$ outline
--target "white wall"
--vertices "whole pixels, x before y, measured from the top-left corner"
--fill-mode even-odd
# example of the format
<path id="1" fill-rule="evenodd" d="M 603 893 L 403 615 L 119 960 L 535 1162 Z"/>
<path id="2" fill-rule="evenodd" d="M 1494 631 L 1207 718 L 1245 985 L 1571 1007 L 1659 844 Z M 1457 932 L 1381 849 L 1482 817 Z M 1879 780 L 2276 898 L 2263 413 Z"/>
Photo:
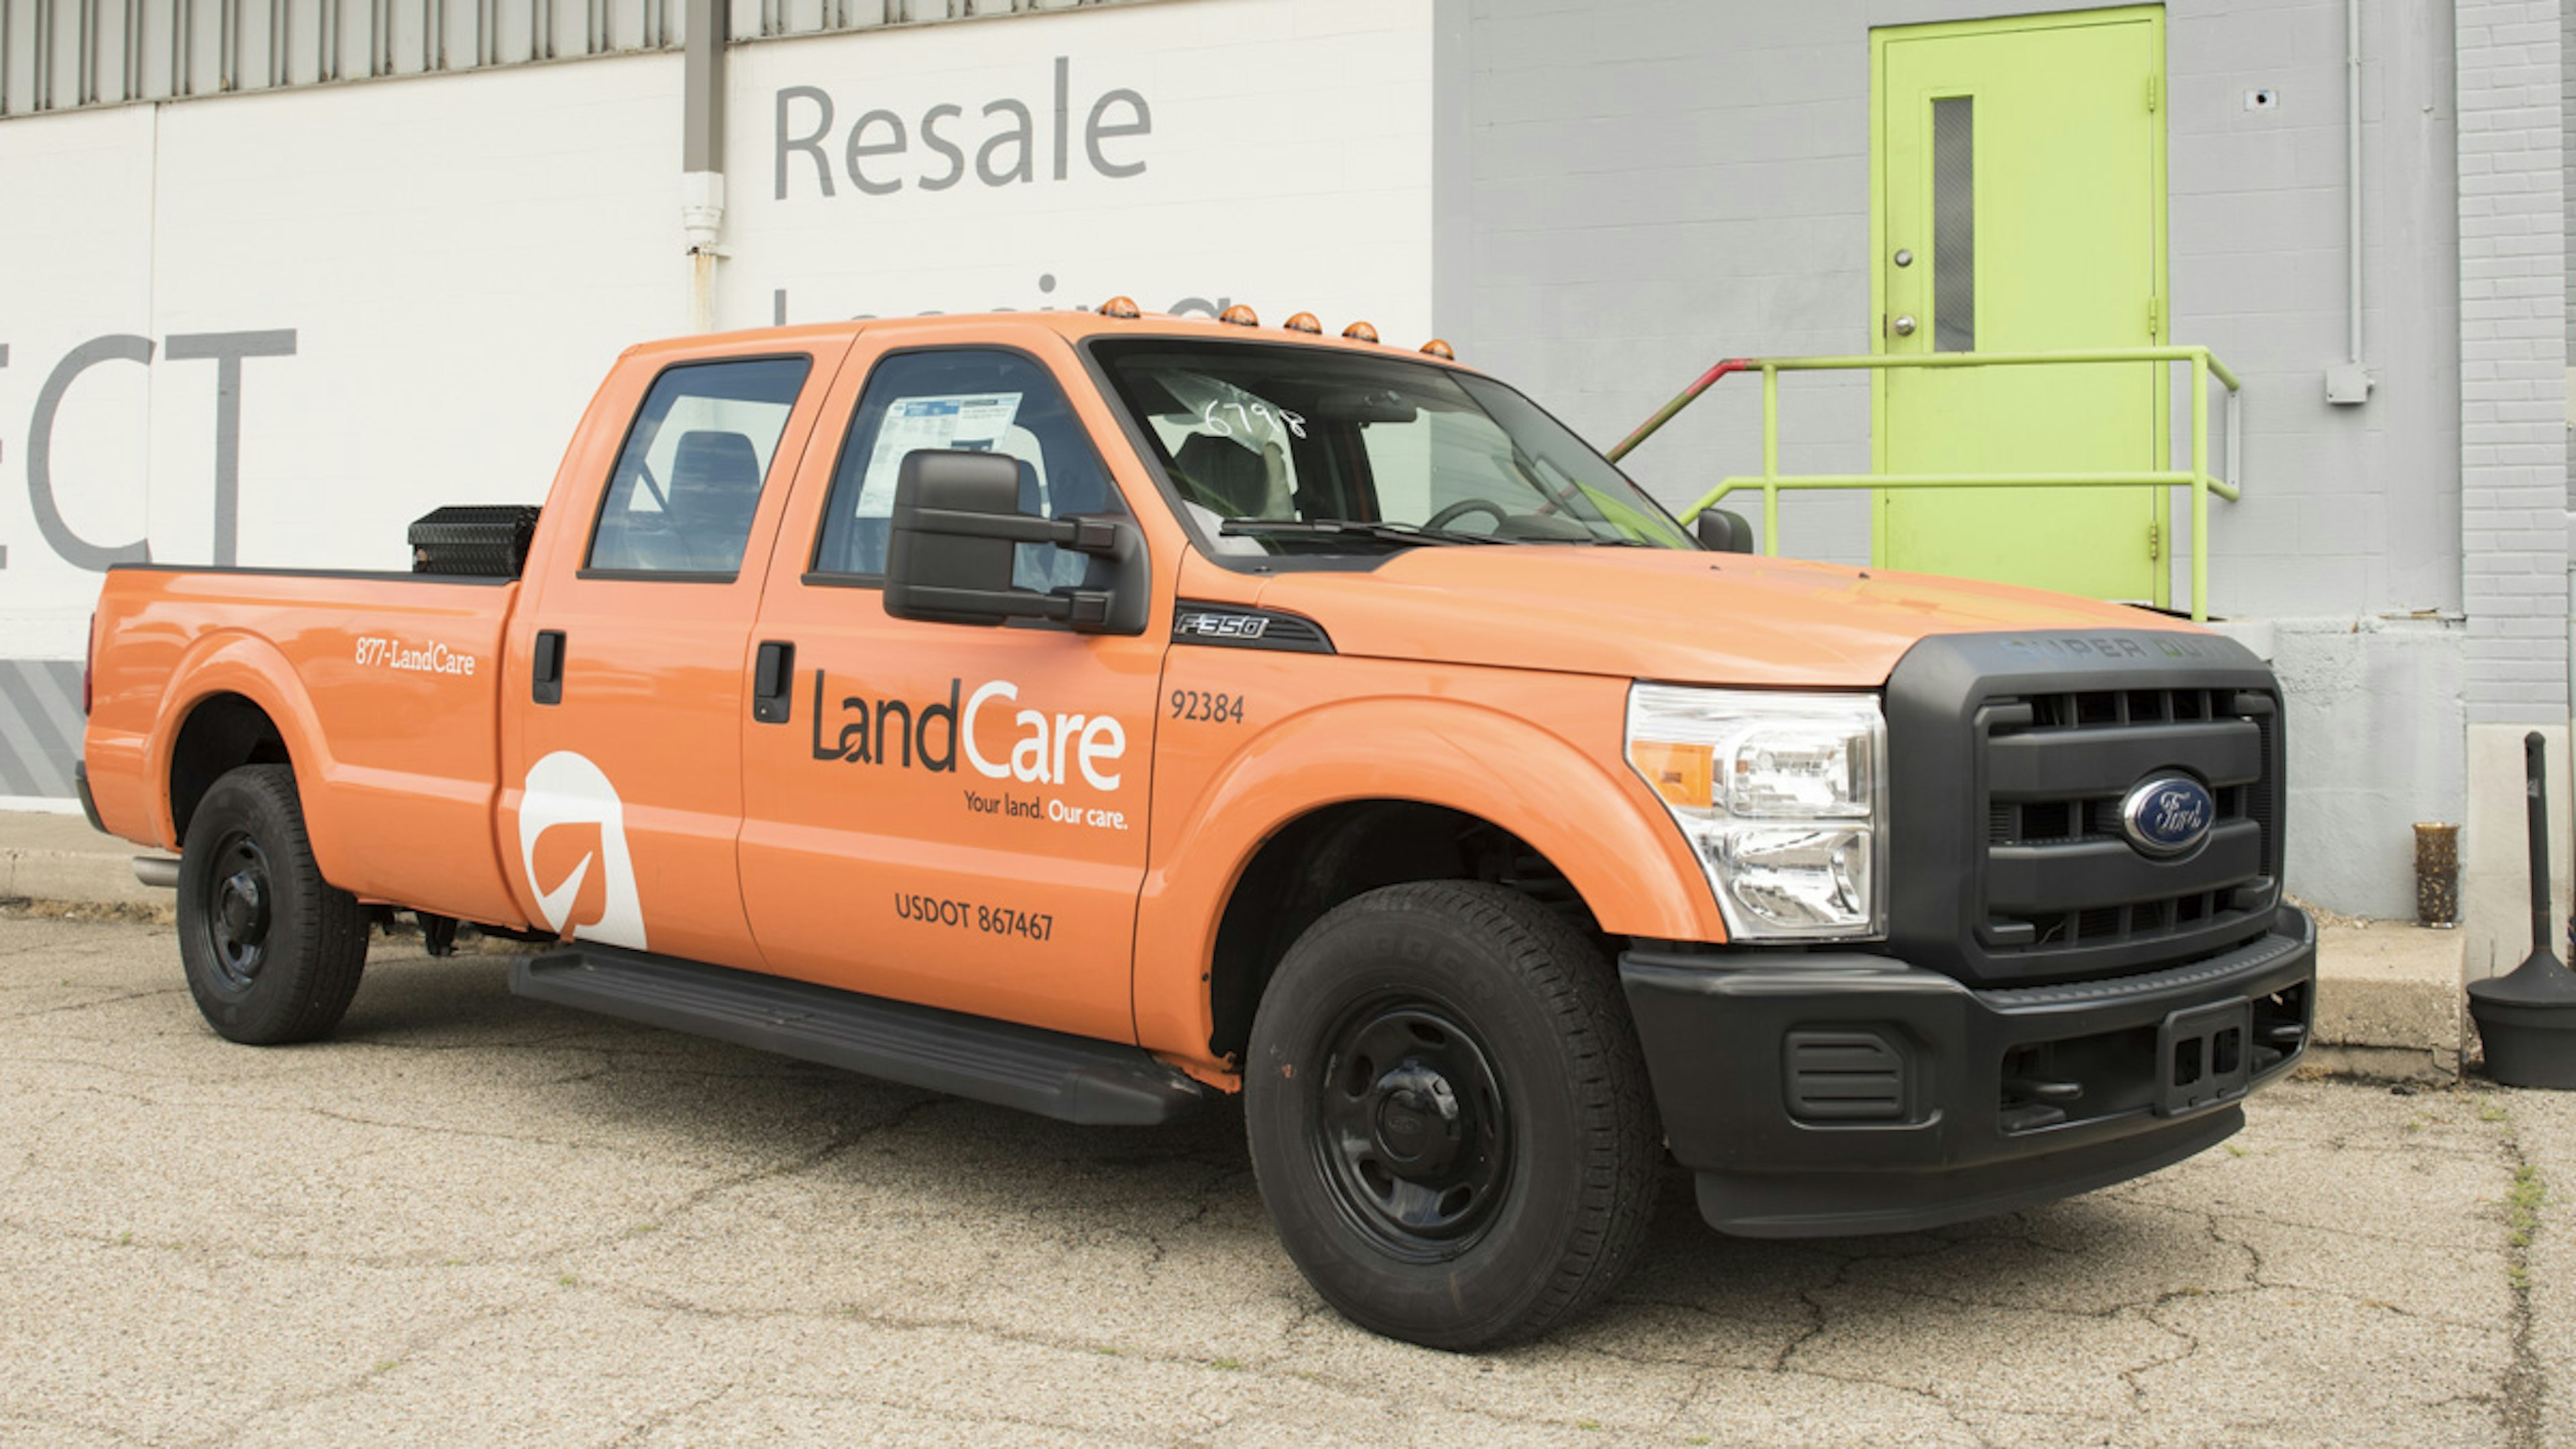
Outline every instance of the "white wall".
<path id="1" fill-rule="evenodd" d="M 723 326 L 763 325 L 783 310 L 789 322 L 922 312 L 1090 306 L 1121 293 L 1154 310 L 1247 301 L 1269 325 L 1311 309 L 1334 330 L 1362 317 L 1409 346 L 1431 335 L 1431 5 L 1428 0 L 1228 0 L 1069 13 L 739 46 L 729 67 L 727 246 L 718 317 Z M 1027 179 L 1013 179 L 1019 151 L 1013 102 L 1026 109 L 1032 133 Z M 851 178 L 851 130 L 867 115 L 857 167 L 872 195 Z M 1064 75 L 1062 177 L 1058 176 L 1057 70 Z M 958 151 L 952 160 L 923 138 L 926 115 L 933 134 Z M 1102 128 L 1094 166 L 1090 131 L 1096 110 Z M 787 144 L 823 132 L 811 150 Z"/>
<path id="2" fill-rule="evenodd" d="M 0 131 L 0 194 L 9 197 L 0 285 L 0 510 L 0 657 L 79 658 L 105 551 L 189 564 L 217 558 L 220 375 L 238 370 L 233 561 L 257 565 L 403 568 L 405 522 L 439 502 L 541 499 L 581 408 L 619 347 L 684 323 L 687 299 L 670 175 L 681 76 L 678 58 L 656 57 L 9 121 Z M 60 379 L 60 407 L 46 428 L 37 404 L 75 350 L 113 336 L 150 362 L 114 357 Z M 37 481 L 48 482 L 71 540 L 49 539 L 37 522 Z M 48 479 L 29 476 L 40 445 Z"/>
<path id="3" fill-rule="evenodd" d="M 240 358 L 232 561 L 266 566 L 402 568 L 405 523 L 438 503 L 542 499 L 581 408 L 621 346 L 687 328 L 689 271 L 680 227 L 682 60 L 662 54 L 22 118 L 0 124 L 0 621 L 0 659 L 77 660 L 105 557 L 145 547 L 158 563 L 216 560 L 220 350 L 267 352 Z M 719 267 L 719 326 L 767 326 L 784 292 L 787 320 L 1093 304 L 1126 292 L 1149 308 L 1248 300 L 1271 324 L 1310 308 L 1335 328 L 1361 316 L 1408 345 L 1430 331 L 1430 0 L 1231 0 L 1164 4 L 741 44 L 729 56 L 727 260 Z M 75 349 L 116 336 L 149 342 L 149 363 L 110 357 L 68 378 L 43 443 L 67 542 L 39 529 L 27 471 L 39 395 Z M 805 151 L 794 151 L 779 195 L 779 92 L 800 86 L 831 97 L 831 197 Z M 904 181 L 888 195 L 863 194 L 847 172 L 851 124 L 876 109 L 902 119 L 907 152 L 861 156 L 862 175 Z M 1005 100 L 1025 105 L 1033 127 L 1028 180 L 985 185 L 976 153 L 1012 120 Z M 948 103 L 941 134 L 962 146 L 963 180 L 944 191 L 921 186 L 948 168 L 919 135 L 923 114 Z M 1067 74 L 1066 176 L 1055 178 L 1057 59 Z M 820 105 L 800 97 L 789 108 L 790 137 L 814 130 Z"/>

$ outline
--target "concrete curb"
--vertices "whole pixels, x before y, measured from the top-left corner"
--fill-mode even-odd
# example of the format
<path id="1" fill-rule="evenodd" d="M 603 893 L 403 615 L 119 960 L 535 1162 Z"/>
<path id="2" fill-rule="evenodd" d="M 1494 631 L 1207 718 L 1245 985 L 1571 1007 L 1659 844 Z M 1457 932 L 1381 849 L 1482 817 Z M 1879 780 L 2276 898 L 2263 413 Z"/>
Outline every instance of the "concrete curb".
<path id="1" fill-rule="evenodd" d="M 2311 1066 L 2325 1073 L 2374 1079 L 2433 1082 L 2457 1080 L 2471 1038 L 2464 1008 L 2461 968 L 2462 933 L 2424 930 L 2402 922 L 2333 922 L 2320 927 L 2319 988 Z M 124 907 L 170 905 L 171 892 L 141 886 L 132 872 L 133 857 L 160 853 L 96 832 L 79 816 L 0 810 L 0 896 Z"/>
<path id="2" fill-rule="evenodd" d="M 0 898 L 55 900 L 81 904 L 169 905 L 171 892 L 143 887 L 134 876 L 132 861 L 138 855 L 161 854 L 94 831 L 81 815 L 9 811 L 0 813 Z"/>

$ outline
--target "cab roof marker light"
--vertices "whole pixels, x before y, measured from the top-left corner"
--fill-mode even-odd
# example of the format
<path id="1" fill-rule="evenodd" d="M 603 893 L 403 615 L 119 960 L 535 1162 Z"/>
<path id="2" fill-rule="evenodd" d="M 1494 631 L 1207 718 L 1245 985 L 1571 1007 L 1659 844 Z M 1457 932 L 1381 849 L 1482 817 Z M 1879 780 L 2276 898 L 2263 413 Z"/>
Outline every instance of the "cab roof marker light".
<path id="1" fill-rule="evenodd" d="M 1316 315 L 1310 312 L 1301 311 L 1291 316 L 1283 325 L 1285 329 L 1303 333 L 1320 335 L 1322 328 L 1319 320 Z"/>
<path id="2" fill-rule="evenodd" d="M 1096 309 L 1100 315 L 1116 319 L 1128 320 L 1137 318 L 1142 314 L 1137 304 L 1129 296 L 1120 295 L 1111 297 Z"/>
<path id="3" fill-rule="evenodd" d="M 1435 337 L 1426 342 L 1419 350 L 1423 353 L 1445 360 L 1455 361 L 1456 354 L 1450 344 L 1443 339 Z"/>
<path id="4" fill-rule="evenodd" d="M 1379 334 L 1372 324 L 1365 321 L 1355 321 L 1343 330 L 1341 335 L 1347 339 L 1368 343 L 1376 343 L 1380 341 Z"/>
<path id="5" fill-rule="evenodd" d="M 1219 322 L 1250 328 L 1259 326 L 1255 311 L 1246 304 L 1237 303 L 1226 308 L 1219 316 Z"/>

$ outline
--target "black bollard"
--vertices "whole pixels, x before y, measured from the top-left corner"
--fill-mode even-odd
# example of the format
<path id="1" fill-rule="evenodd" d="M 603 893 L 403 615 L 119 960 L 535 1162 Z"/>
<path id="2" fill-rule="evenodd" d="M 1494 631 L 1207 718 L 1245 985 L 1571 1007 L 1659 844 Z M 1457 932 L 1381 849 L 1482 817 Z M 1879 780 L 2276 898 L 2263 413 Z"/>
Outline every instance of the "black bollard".
<path id="1" fill-rule="evenodd" d="M 2488 1076 L 2507 1086 L 2576 1089 L 2576 976 L 2551 952 L 2550 883 L 2543 737 L 2536 731 L 2526 735 L 2526 790 L 2529 839 L 2532 945 L 2530 954 L 2512 973 L 2468 985 L 2470 1012 L 2479 1029 Z"/>

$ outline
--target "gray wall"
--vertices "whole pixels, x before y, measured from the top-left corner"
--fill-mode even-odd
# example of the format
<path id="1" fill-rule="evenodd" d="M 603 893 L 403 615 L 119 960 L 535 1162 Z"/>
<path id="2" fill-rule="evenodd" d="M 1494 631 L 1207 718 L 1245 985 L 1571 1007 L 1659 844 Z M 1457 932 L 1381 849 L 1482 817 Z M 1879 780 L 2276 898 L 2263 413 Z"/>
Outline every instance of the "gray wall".
<path id="1" fill-rule="evenodd" d="M 1439 170 L 1451 183 L 1439 240 L 1441 323 L 1484 364 L 1523 383 L 1591 437 L 1614 440 L 1719 356 L 1869 351 L 1869 31 L 1874 26 L 2086 7 L 1921 0 L 1571 4 L 1556 0 L 1448 0 L 1442 86 L 1465 103 Z M 2344 616 L 2459 607 L 2457 313 L 2450 7 L 2417 0 L 2372 0 L 2364 9 L 2369 362 L 2379 386 L 2364 408 L 2328 408 L 2322 371 L 2346 352 L 2342 0 L 2247 6 L 2196 1 L 2168 6 L 2171 336 L 2210 345 L 2248 380 L 2247 501 L 2214 515 L 2212 585 L 2217 612 L 2247 617 Z M 1662 497 L 1683 502 L 1723 474 L 1758 470 L 1759 412 L 1749 380 L 1732 379 L 1637 454 L 1633 471 Z M 1867 469 L 1867 384 L 1799 378 L 1784 386 L 1784 468 Z M 1868 517 L 1858 498 L 1795 499 L 1781 532 L 1788 552 L 1852 561 L 1867 557 Z M 2248 112 L 2245 91 L 2274 88 L 2280 107 Z"/>
<path id="2" fill-rule="evenodd" d="M 2397 915 L 2411 909 L 2410 823 L 2462 814 L 2461 289 L 2452 7 L 2437 0 L 2366 0 L 2364 28 L 2366 351 L 2377 388 L 2361 408 L 2327 406 L 2323 372 L 2347 354 L 2343 0 L 2252 4 L 2186 0 L 2167 6 L 2170 337 L 2210 345 L 2247 380 L 2246 501 L 2215 506 L 2210 576 L 2216 613 L 2264 621 L 2255 638 L 2296 681 L 2293 888 L 2338 909 Z M 1616 440 L 1719 356 L 1870 351 L 1870 28 L 2089 6 L 1933 0 L 1578 4 L 1560 0 L 1441 0 L 1435 298 L 1440 326 L 1469 360 L 1516 381 L 1597 442 Z M 1630 460 L 1631 471 L 1667 502 L 1685 503 L 1723 475 L 1759 471 L 1759 403 L 1751 378 L 1720 385 Z M 1868 470 L 1868 385 L 1856 377 L 1785 382 L 1782 464 L 1789 471 Z M 1847 563 L 1868 559 L 1869 516 L 1862 496 L 1813 495 L 1784 505 L 1783 551 Z M 2248 111 L 2246 91 L 2274 89 L 2279 107 Z"/>

